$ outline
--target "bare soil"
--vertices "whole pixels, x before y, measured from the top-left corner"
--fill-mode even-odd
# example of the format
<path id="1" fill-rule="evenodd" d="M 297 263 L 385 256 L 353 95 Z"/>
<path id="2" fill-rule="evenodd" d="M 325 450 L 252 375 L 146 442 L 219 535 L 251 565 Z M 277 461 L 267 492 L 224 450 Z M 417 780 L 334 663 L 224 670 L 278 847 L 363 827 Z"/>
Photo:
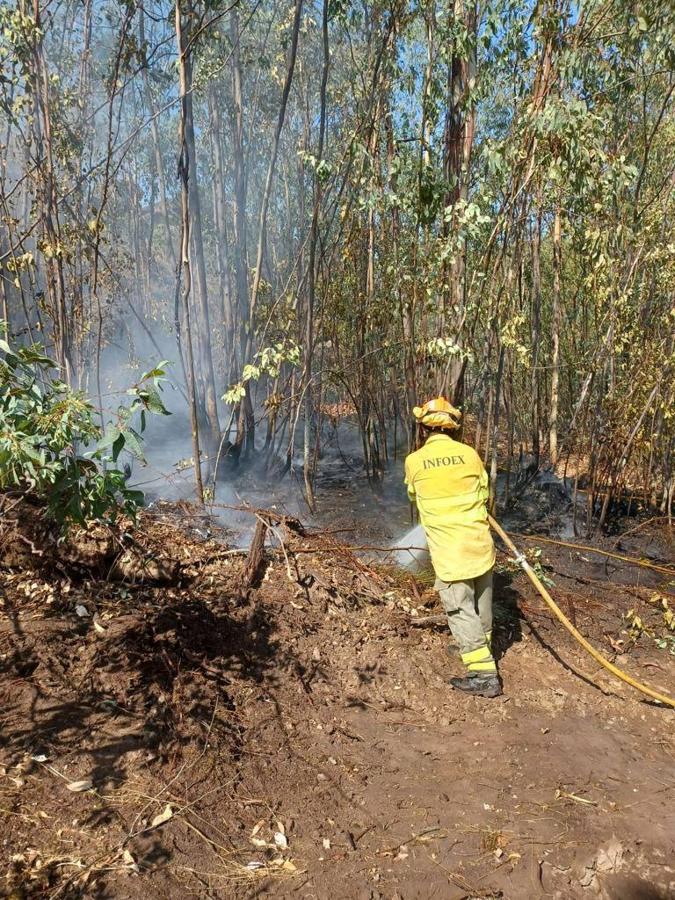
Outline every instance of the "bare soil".
<path id="1" fill-rule="evenodd" d="M 413 627 L 414 618 L 436 612 L 434 593 L 407 576 L 368 565 L 329 536 L 275 531 L 261 584 L 248 590 L 241 585 L 245 560 L 215 540 L 199 541 L 170 522 L 146 515 L 133 535 L 159 565 L 150 578 L 114 574 L 107 542 L 100 543 L 105 565 L 88 552 L 40 557 L 31 568 L 11 554 L 0 571 L 0 860 L 4 896 L 16 898 L 400 898 L 663 898 L 675 897 L 675 742 L 673 714 L 612 679 L 559 628 L 526 580 L 502 556 L 497 584 L 497 643 L 506 694 L 494 701 L 453 693 L 446 680 L 462 668 L 444 628 Z M 651 523 L 625 536 L 617 552 L 651 559 L 660 571 L 542 542 L 544 572 L 556 582 L 553 592 L 584 634 L 628 672 L 663 692 L 675 692 L 675 666 L 665 614 L 675 603 L 671 539 L 659 523 Z"/>

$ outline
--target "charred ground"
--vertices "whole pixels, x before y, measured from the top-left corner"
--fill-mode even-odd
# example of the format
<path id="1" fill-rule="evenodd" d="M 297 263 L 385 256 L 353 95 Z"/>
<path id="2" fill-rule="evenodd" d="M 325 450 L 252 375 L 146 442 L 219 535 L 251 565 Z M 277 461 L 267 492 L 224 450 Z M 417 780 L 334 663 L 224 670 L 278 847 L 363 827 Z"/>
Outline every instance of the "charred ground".
<path id="1" fill-rule="evenodd" d="M 674 897 L 673 712 L 651 705 L 598 669 L 553 621 L 527 582 L 501 557 L 498 582 L 497 639 L 506 696 L 491 702 L 452 693 L 446 679 L 457 669 L 444 628 L 415 626 L 415 620 L 437 612 L 433 592 L 399 572 L 368 564 L 331 536 L 275 523 L 258 584 L 247 585 L 247 559 L 218 540 L 200 540 L 189 526 L 191 509 L 163 507 L 144 516 L 122 548 L 102 533 L 78 534 L 48 554 L 39 542 L 44 536 L 30 515 L 4 536 L 0 652 L 1 733 L 0 840 L 7 897 L 318 897 L 373 898 Z M 665 691 L 672 690 L 675 674 L 664 613 L 675 601 L 668 564 L 673 546 L 660 522 L 652 522 L 599 545 L 622 554 L 648 558 L 663 571 L 542 542 L 543 571 L 556 582 L 555 595 L 585 634 L 635 676 Z"/>

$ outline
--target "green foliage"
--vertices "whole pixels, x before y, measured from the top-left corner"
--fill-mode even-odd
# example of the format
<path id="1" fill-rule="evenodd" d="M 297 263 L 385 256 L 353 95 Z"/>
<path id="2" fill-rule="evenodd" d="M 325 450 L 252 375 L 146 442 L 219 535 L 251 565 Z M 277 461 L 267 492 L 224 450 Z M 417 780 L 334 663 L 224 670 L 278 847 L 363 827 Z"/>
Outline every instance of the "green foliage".
<path id="1" fill-rule="evenodd" d="M 293 9 L 287 4 L 224 5 L 207 0 L 188 19 L 195 143 L 190 174 L 199 190 L 210 330 L 195 306 L 195 333 L 210 337 L 211 350 L 199 347 L 197 364 L 233 382 L 223 399 L 236 404 L 247 393 L 291 445 L 296 433 L 276 411 L 305 395 L 311 404 L 355 398 L 366 447 L 390 448 L 390 421 L 405 418 L 414 396 L 451 391 L 459 377 L 464 410 L 478 421 L 481 440 L 491 445 L 489 422 L 512 435 L 512 446 L 545 448 L 547 430 L 599 493 L 641 486 L 658 501 L 669 496 L 674 438 L 672 285 L 675 275 L 672 173 L 675 6 L 669 1 L 539 4 L 531 0 L 489 0 L 484 5 L 330 0 L 324 36 L 320 4 L 304 8 L 293 83 L 274 169 L 268 174 L 290 44 Z M 88 4 L 41 9 L 0 2 L 0 107 L 7 121 L 4 228 L 8 231 L 0 261 L 13 328 L 35 320 L 51 338 L 62 311 L 76 377 L 84 375 L 96 341 L 104 348 L 116 335 L 130 275 L 148 290 L 129 293 L 150 327 L 173 332 L 177 225 L 166 212 L 178 205 L 171 177 L 177 154 L 176 60 L 172 18 L 105 1 L 96 10 L 106 33 L 87 27 Z M 100 446 L 115 461 L 123 447 L 140 455 L 145 409 L 162 412 L 152 390 L 116 412 Z M 250 309 L 251 239 L 262 238 L 264 262 L 255 310 Z M 501 416 L 492 415 L 500 357 L 503 363 Z M 312 385 L 294 369 L 312 347 Z M 54 195 L 59 227 L 48 228 L 43 204 Z M 263 235 L 257 215 L 269 187 L 269 214 Z M 35 285 L 61 285 L 29 304 Z M 231 76 L 239 66 L 243 76 L 239 99 Z M 560 242 L 554 255 L 554 222 L 560 226 Z M 234 53 L 235 16 L 241 31 Z"/>
<path id="2" fill-rule="evenodd" d="M 650 605 L 656 608 L 661 614 L 660 620 L 652 627 L 648 627 L 641 616 L 633 608 L 623 615 L 629 637 L 634 642 L 638 641 L 640 637 L 644 635 L 653 640 L 657 648 L 669 651 L 673 655 L 675 655 L 675 614 L 671 608 L 669 598 L 655 591 L 650 597 L 648 601 Z"/>
<path id="3" fill-rule="evenodd" d="M 525 553 L 529 566 L 543 584 L 548 588 L 555 588 L 555 583 L 546 573 L 542 559 L 542 550 L 538 547 L 534 547 L 528 549 Z M 509 557 L 502 563 L 497 563 L 495 567 L 496 571 L 502 574 L 510 575 L 519 574 L 522 570 L 520 563 Z"/>
<path id="4" fill-rule="evenodd" d="M 542 560 L 542 550 L 538 547 L 532 547 L 526 553 L 530 566 L 541 582 L 548 588 L 555 588 L 555 581 L 546 574 Z"/>
<path id="5" fill-rule="evenodd" d="M 241 380 L 230 387 L 223 397 L 224 402 L 235 404 L 244 397 L 246 388 L 247 382 L 256 381 L 264 374 L 276 379 L 280 373 L 282 365 L 286 363 L 292 366 L 296 366 L 300 363 L 301 351 L 300 346 L 292 342 L 280 342 L 271 347 L 265 347 L 257 353 L 253 364 L 247 364 L 243 367 Z"/>
<path id="6" fill-rule="evenodd" d="M 169 415 L 160 396 L 167 361 L 163 360 L 153 369 L 142 374 L 140 380 L 126 392 L 132 399 L 128 406 L 122 405 L 118 406 L 116 421 L 107 425 L 102 439 L 98 445 L 98 452 L 110 448 L 112 460 L 116 464 L 120 452 L 125 449 L 140 460 L 145 461 L 141 445 L 143 433 L 146 427 L 148 412 L 158 415 Z M 138 429 L 132 426 L 132 422 L 138 414 L 139 424 Z"/>
<path id="7" fill-rule="evenodd" d="M 124 472 L 113 466 L 123 448 L 141 457 L 141 434 L 145 428 L 146 412 L 167 414 L 159 396 L 163 371 L 161 366 L 148 373 L 128 392 L 133 398 L 128 406 L 119 408 L 116 425 L 109 425 L 102 441 L 102 430 L 96 421 L 99 413 L 83 394 L 51 376 L 56 365 L 37 347 L 11 347 L 4 339 L 0 342 L 0 488 L 30 494 L 45 502 L 48 516 L 60 524 L 72 522 L 80 524 L 95 520 L 111 522 L 121 513 L 134 517 L 143 500 L 142 492 L 128 489 Z M 130 425 L 137 413 L 141 419 L 138 430 Z M 83 453 L 82 448 L 94 448 Z"/>

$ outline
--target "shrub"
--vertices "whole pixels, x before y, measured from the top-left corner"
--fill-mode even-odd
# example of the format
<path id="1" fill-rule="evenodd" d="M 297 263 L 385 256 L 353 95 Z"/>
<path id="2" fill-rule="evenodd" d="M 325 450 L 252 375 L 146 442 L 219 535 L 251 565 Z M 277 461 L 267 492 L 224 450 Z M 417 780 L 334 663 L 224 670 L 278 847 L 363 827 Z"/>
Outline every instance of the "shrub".
<path id="1" fill-rule="evenodd" d="M 13 348 L 4 340 L 0 340 L 0 489 L 34 496 L 45 504 L 47 515 L 60 524 L 100 521 L 113 522 L 121 513 L 134 517 L 143 502 L 143 493 L 127 487 L 125 474 L 116 466 L 122 448 L 142 458 L 141 436 L 146 424 L 146 412 L 168 414 L 159 395 L 164 371 L 161 366 L 147 373 L 127 393 L 133 398 L 129 404 L 118 409 L 115 423 L 109 424 L 104 432 L 98 423 L 99 413 L 85 395 L 52 376 L 56 366 L 38 346 Z M 138 429 L 131 423 L 139 417 Z"/>

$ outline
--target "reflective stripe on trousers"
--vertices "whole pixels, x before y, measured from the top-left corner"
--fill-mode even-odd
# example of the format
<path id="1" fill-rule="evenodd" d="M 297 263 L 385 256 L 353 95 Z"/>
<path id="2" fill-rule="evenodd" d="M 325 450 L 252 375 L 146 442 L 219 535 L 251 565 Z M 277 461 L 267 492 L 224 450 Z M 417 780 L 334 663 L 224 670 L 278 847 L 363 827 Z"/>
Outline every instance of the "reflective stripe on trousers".
<path id="1" fill-rule="evenodd" d="M 451 633 L 457 642 L 464 663 L 470 672 L 496 673 L 496 665 L 491 652 L 492 622 L 492 568 L 477 578 L 464 581 L 446 582 L 437 579 L 435 586 L 440 595 L 443 606 L 446 612 Z"/>

